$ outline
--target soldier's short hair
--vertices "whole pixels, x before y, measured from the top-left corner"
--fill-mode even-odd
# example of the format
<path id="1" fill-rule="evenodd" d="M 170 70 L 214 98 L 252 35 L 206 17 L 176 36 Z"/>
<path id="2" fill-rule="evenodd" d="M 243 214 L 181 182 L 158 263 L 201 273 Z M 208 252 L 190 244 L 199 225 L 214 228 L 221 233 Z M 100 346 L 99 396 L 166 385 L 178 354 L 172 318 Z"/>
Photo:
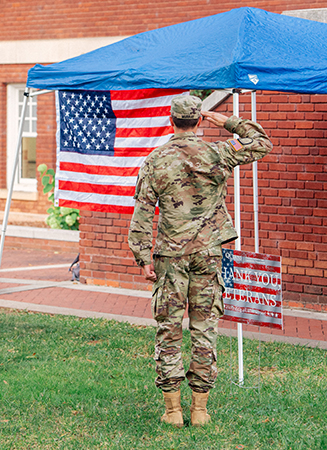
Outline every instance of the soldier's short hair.
<path id="1" fill-rule="evenodd" d="M 175 126 L 180 129 L 185 130 L 193 129 L 198 123 L 199 119 L 183 119 L 177 118 L 172 115 L 172 119 Z"/>

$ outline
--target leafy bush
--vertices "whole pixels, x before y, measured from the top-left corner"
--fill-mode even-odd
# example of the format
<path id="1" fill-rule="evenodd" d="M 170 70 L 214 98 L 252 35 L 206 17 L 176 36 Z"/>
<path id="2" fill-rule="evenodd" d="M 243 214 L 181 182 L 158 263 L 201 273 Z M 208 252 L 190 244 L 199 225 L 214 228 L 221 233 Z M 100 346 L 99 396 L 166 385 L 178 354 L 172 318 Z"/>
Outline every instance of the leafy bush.
<path id="1" fill-rule="evenodd" d="M 46 220 L 47 225 L 54 229 L 60 229 L 79 230 L 79 210 L 71 208 L 63 207 L 59 207 L 54 205 L 54 195 L 55 177 L 55 173 L 53 169 L 48 169 L 46 164 L 40 164 L 37 169 L 40 173 L 41 180 L 43 187 L 43 193 L 46 194 L 52 193 L 48 196 L 48 200 L 53 204 L 47 211 L 49 215 Z"/>

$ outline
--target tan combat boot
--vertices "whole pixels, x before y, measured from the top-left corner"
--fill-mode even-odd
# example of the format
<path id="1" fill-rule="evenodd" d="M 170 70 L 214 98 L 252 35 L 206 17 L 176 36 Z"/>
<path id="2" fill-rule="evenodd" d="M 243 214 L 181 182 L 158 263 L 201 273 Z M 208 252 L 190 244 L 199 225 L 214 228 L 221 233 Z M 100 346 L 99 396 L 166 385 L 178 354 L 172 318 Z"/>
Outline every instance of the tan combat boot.
<path id="1" fill-rule="evenodd" d="M 192 425 L 197 426 L 204 425 L 210 421 L 210 415 L 208 415 L 206 407 L 209 394 L 209 390 L 207 393 L 199 393 L 192 390 L 192 402 L 190 410 L 191 412 L 191 421 Z"/>
<path id="2" fill-rule="evenodd" d="M 180 390 L 174 392 L 163 392 L 165 404 L 166 406 L 166 410 L 164 414 L 161 418 L 162 422 L 168 423 L 178 427 L 182 427 L 184 423 L 183 422 L 182 410 L 180 402 Z"/>

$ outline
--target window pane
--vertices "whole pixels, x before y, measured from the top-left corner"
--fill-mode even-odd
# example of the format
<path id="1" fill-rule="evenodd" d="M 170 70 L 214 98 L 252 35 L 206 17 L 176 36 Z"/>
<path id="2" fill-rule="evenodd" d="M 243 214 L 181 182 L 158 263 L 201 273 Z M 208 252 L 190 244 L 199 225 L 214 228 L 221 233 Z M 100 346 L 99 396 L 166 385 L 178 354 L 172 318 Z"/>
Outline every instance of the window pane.
<path id="1" fill-rule="evenodd" d="M 36 134 L 37 128 L 37 123 L 36 119 L 34 120 L 32 120 L 32 130 L 30 130 L 34 133 L 35 132 Z"/>
<path id="2" fill-rule="evenodd" d="M 22 137 L 21 156 L 21 178 L 36 178 L 36 137 Z"/>
<path id="3" fill-rule="evenodd" d="M 18 94 L 19 96 L 19 100 L 17 100 L 21 103 L 23 103 L 24 97 L 24 91 L 23 89 L 19 89 L 19 94 Z"/>
<path id="4" fill-rule="evenodd" d="M 23 132 L 29 132 L 30 130 L 30 124 L 29 120 L 25 119 L 23 127 Z"/>

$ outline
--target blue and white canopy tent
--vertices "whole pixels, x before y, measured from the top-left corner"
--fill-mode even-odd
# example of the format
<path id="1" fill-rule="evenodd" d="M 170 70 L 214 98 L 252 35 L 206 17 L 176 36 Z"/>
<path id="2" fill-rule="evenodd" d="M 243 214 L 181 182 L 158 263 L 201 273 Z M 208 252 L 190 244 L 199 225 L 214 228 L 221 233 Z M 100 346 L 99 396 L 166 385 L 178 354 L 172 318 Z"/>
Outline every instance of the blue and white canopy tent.
<path id="1" fill-rule="evenodd" d="M 83 55 L 61 62 L 47 66 L 37 65 L 29 70 L 16 150 L 16 157 L 3 222 L 0 255 L 0 265 L 2 254 L 19 152 L 26 105 L 29 97 L 55 90 L 127 90 L 157 88 L 232 90 L 234 99 L 234 114 L 238 114 L 238 90 L 252 90 L 252 117 L 255 121 L 255 90 L 266 90 L 315 94 L 327 92 L 327 24 L 272 13 L 254 8 L 246 7 L 219 14 L 139 34 Z M 239 172 L 235 170 L 235 225 L 240 235 Z M 256 164 L 254 164 L 255 215 L 257 218 L 257 185 Z M 30 88 L 41 90 L 30 94 Z M 243 378 L 243 374 L 240 370 L 240 382 Z M 256 248 L 259 241 L 256 236 Z"/>
<path id="2" fill-rule="evenodd" d="M 163 28 L 142 33 L 83 55 L 58 63 L 47 66 L 37 65 L 28 72 L 27 87 L 41 89 L 66 89 L 117 90 L 156 88 L 208 89 L 249 89 L 283 91 L 303 93 L 325 93 L 327 88 L 326 83 L 327 67 L 326 24 L 276 14 L 253 8 L 247 7 Z"/>

